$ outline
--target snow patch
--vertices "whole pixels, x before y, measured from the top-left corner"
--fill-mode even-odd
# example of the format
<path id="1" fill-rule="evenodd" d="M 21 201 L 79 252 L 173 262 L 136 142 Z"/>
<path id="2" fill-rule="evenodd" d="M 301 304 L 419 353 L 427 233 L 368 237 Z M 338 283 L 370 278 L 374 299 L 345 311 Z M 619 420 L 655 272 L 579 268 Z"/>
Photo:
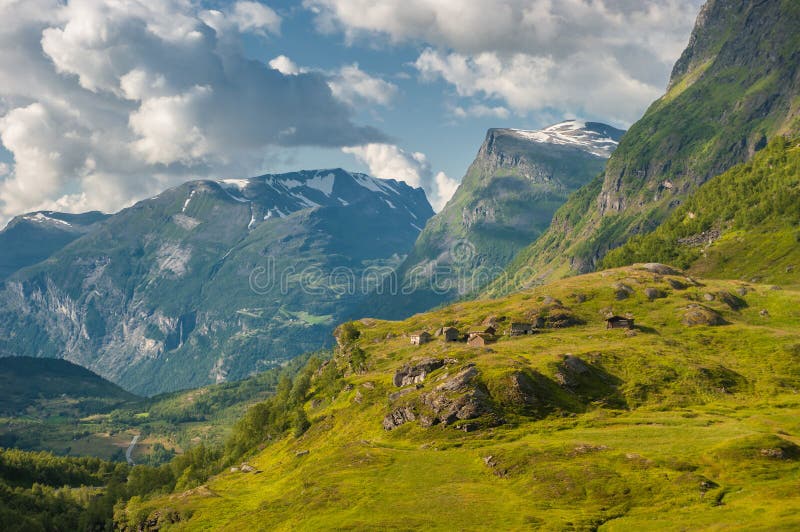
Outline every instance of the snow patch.
<path id="1" fill-rule="evenodd" d="M 224 186 L 231 188 L 235 188 L 239 190 L 243 190 L 247 187 L 249 183 L 249 179 L 225 179 L 220 181 Z"/>
<path id="2" fill-rule="evenodd" d="M 63 220 L 58 219 L 47 216 L 42 213 L 37 213 L 33 215 L 25 216 L 24 219 L 41 223 L 54 223 L 66 226 L 71 228 L 71 224 Z"/>
<path id="3" fill-rule="evenodd" d="M 568 146 L 574 146 L 599 157 L 608 158 L 617 146 L 619 142 L 593 131 L 586 129 L 586 123 L 578 120 L 569 120 L 537 131 L 514 129 L 508 130 L 518 137 L 540 143 Z"/>
<path id="4" fill-rule="evenodd" d="M 396 191 L 392 188 L 388 182 L 374 178 L 364 174 L 351 174 L 355 181 L 361 186 L 373 192 L 387 194 L 395 193 Z"/>
<path id="5" fill-rule="evenodd" d="M 196 192 L 196 190 L 192 190 L 187 198 L 184 203 L 181 212 L 185 213 L 187 208 Z"/>

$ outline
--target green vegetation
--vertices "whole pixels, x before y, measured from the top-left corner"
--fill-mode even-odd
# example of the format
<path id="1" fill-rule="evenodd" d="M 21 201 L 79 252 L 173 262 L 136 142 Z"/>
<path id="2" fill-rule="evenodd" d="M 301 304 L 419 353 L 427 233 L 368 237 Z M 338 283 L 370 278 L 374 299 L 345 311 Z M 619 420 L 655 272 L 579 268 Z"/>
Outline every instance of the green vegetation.
<path id="1" fill-rule="evenodd" d="M 772 139 L 797 130 L 798 109 L 797 56 L 800 44 L 797 22 L 800 18 L 800 4 L 793 0 L 747 3 L 722 1 L 710 2 L 694 31 L 690 44 L 676 65 L 666 94 L 651 105 L 645 115 L 631 127 L 608 162 L 601 183 L 592 183 L 571 198 L 556 214 L 552 225 L 538 240 L 520 252 L 509 269 L 512 275 L 495 283 L 487 292 L 497 295 L 511 292 L 521 282 L 529 284 L 594 270 L 608 251 L 625 243 L 632 236 L 654 231 L 684 199 L 706 181 L 749 159 Z"/>
<path id="2" fill-rule="evenodd" d="M 45 450 L 62 455 L 101 457 L 106 460 L 125 461 L 124 452 L 135 434 L 141 436 L 132 457 L 137 464 L 159 465 L 169 461 L 176 455 L 201 443 L 214 447 L 220 447 L 228 437 L 234 424 L 250 407 L 274 394 L 282 376 L 293 374 L 305 365 L 312 353 L 294 359 L 283 367 L 266 371 L 242 381 L 225 383 L 144 399 L 135 397 L 89 371 L 62 360 L 17 358 L 2 359 L 0 377 L 0 446 L 36 451 Z"/>
<path id="3" fill-rule="evenodd" d="M 800 140 L 778 137 L 749 162 L 738 166 L 711 180 L 686 199 L 656 231 L 647 235 L 634 237 L 623 246 L 610 252 L 601 264 L 605 267 L 614 267 L 641 262 L 661 262 L 675 265 L 706 277 L 737 278 L 784 284 L 797 284 L 800 271 L 800 155 Z"/>
<path id="4" fill-rule="evenodd" d="M 777 523 L 788 529 L 799 527 L 800 497 L 796 488 L 800 473 L 800 399 L 800 292 L 737 281 L 691 279 L 662 265 L 619 269 L 568 279 L 501 299 L 460 303 L 399 322 L 364 320 L 350 324 L 360 333 L 327 364 L 313 361 L 294 381 L 284 380 L 276 397 L 252 409 L 233 434 L 220 465 L 245 459 L 259 474 L 238 470 L 220 473 L 198 487 L 171 495 L 136 498 L 115 513 L 117 522 L 132 528 L 145 520 L 157 521 L 164 530 L 268 528 L 285 530 L 333 528 L 526 529 L 627 530 L 649 528 L 761 528 Z M 463 331 L 492 318 L 503 332 L 509 322 L 543 317 L 550 326 L 531 336 L 503 338 L 483 349 L 437 339 L 423 346 L 411 346 L 406 333 L 451 323 Z M 399 387 L 392 383 L 397 372 L 430 359 L 439 360 L 418 384 Z M 444 405 L 457 404 L 478 409 L 429 426 L 425 418 Z M 604 314 L 634 314 L 638 326 L 632 331 L 605 329 Z M 383 426 L 392 413 L 414 412 L 388 432 Z M 350 357 L 356 347 L 364 353 L 364 369 L 353 372 Z"/>

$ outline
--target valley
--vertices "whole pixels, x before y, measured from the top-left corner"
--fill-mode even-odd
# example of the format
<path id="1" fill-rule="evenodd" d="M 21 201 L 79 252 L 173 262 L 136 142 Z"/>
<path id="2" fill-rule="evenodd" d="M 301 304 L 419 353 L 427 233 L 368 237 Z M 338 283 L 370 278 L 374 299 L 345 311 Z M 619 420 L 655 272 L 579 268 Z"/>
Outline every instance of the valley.
<path id="1" fill-rule="evenodd" d="M 56 60 L 58 80 L 80 83 L 80 100 L 103 97 L 104 112 L 137 107 L 120 128 L 138 137 L 113 151 L 125 165 L 149 170 L 159 189 L 132 186 L 109 215 L 92 210 L 94 169 L 110 159 L 80 158 L 88 143 L 70 145 L 70 152 L 24 151 L 38 166 L 20 162 L 22 138 L 79 138 L 85 125 L 51 133 L 8 124 L 32 116 L 40 128 L 60 123 L 39 103 L 5 112 L 15 100 L 0 96 L 0 146 L 16 158 L 12 166 L 0 157 L 0 207 L 23 201 L 0 233 L 0 529 L 146 532 L 272 530 L 800 530 L 800 4 L 795 0 L 711 0 L 701 3 L 489 2 L 494 8 L 454 15 L 435 2 L 394 6 L 311 1 L 276 12 L 259 2 L 239 2 L 180 17 L 168 31 L 158 24 L 107 25 L 90 42 L 93 49 L 140 30 L 149 47 L 166 31 L 173 50 L 212 49 L 214 68 L 175 63 L 188 81 L 153 74 L 131 60 L 136 49 L 122 45 L 114 59 L 92 64 L 115 67 L 102 88 L 86 74 L 73 76 Z M 340 37 L 348 54 L 369 43 L 362 63 L 322 67 L 287 57 L 230 60 L 231 50 L 281 42 L 304 21 L 313 24 L 303 50 Z M 486 130 L 484 140 L 459 183 L 439 169 L 440 162 L 382 132 L 384 114 L 447 159 L 457 140 Z M 211 105 L 252 80 L 285 88 L 246 92 L 292 101 L 261 116 L 267 102 L 235 114 L 236 126 L 206 129 L 200 122 L 239 110 Z M 267 173 L 267 168 L 335 161 L 352 156 L 363 171 L 338 168 Z M 54 197 L 34 202 L 37 191 L 14 180 L 42 167 Z M 80 41 L 95 22 L 42 34 Z M 51 176 L 42 160 L 70 165 L 77 182 Z M 274 130 L 274 140 L 249 143 L 263 132 L 246 121 L 250 112 Z M 439 91 L 447 117 L 436 117 L 425 91 Z M 373 78 L 365 71 L 401 57 L 403 65 Z M 336 134 L 357 117 L 378 124 Z M 480 31 L 451 38 L 472 19 L 480 20 Z M 223 89 L 206 75 L 237 73 Z M 636 98 L 652 104 L 625 119 Z M 667 36 L 696 15 L 677 42 Z M 334 102 L 330 125 L 314 122 Z"/>

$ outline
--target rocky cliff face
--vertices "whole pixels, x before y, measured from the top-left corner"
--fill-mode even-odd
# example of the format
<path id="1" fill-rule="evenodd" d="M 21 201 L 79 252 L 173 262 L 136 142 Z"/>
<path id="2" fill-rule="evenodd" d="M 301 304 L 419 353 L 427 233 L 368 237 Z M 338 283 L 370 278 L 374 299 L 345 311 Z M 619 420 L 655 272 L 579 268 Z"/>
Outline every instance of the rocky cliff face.
<path id="1" fill-rule="evenodd" d="M 97 212 L 92 212 L 81 214 L 70 214 L 47 211 L 39 211 L 16 217 L 0 232 L 0 281 L 22 268 L 41 262 L 74 240 L 93 230 L 97 224 L 106 219 L 107 215 Z"/>
<path id="2" fill-rule="evenodd" d="M 553 214 L 568 196 L 600 173 L 623 132 L 607 125 L 570 120 L 538 131 L 491 128 L 454 196 L 441 212 L 431 219 L 417 241 L 413 251 L 400 270 L 400 281 L 408 293 L 379 298 L 364 309 L 366 314 L 395 318 L 409 315 L 466 294 L 476 292 L 497 276 L 518 251 L 535 240 L 550 224 Z"/>
<path id="3" fill-rule="evenodd" d="M 329 343 L 334 325 L 347 318 L 387 268 L 398 265 L 433 212 L 423 192 L 401 183 L 338 170 L 327 170 L 263 176 L 252 179 L 190 182 L 121 211 L 53 255 L 50 260 L 16 272 L 0 286 L 0 354 L 66 358 L 138 393 L 150 394 L 245 376 Z"/>
<path id="4" fill-rule="evenodd" d="M 737 0 L 711 0 L 704 6 L 687 48 L 675 66 L 667 93 L 652 105 L 643 118 L 628 131 L 608 163 L 604 175 L 574 196 L 556 215 L 552 227 L 534 245 L 520 253 L 513 266 L 515 270 L 525 269 L 528 282 L 592 270 L 607 251 L 626 241 L 631 235 L 650 232 L 692 191 L 712 177 L 749 158 L 766 145 L 769 139 L 797 128 L 800 117 L 800 4 L 790 0 L 760 2 Z M 498 283 L 491 291 L 502 292 L 510 287 Z"/>

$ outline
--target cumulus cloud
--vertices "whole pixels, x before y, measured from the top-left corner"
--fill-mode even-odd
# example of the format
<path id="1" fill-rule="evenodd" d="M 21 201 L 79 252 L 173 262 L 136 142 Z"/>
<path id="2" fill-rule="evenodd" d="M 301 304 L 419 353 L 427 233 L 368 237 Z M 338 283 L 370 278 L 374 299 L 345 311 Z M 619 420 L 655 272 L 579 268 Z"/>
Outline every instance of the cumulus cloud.
<path id="1" fill-rule="evenodd" d="M 388 106 L 398 93 L 398 86 L 379 78 L 374 77 L 361 70 L 356 63 L 342 68 L 329 80 L 329 85 L 335 97 L 351 105 L 356 105 L 360 103 L 375 104 Z"/>
<path id="2" fill-rule="evenodd" d="M 357 63 L 346 65 L 334 71 L 316 70 L 299 66 L 287 56 L 281 54 L 269 61 L 269 67 L 286 75 L 296 75 L 301 73 L 316 72 L 325 76 L 333 95 L 342 102 L 352 106 L 369 104 L 388 106 L 398 94 L 399 90 L 396 85 L 381 78 L 373 76 L 360 69 Z"/>
<path id="3" fill-rule="evenodd" d="M 423 188 L 434 210 L 440 211 L 452 196 L 458 186 L 458 182 L 441 172 L 434 175 L 425 154 L 418 152 L 408 152 L 393 144 L 381 143 L 371 143 L 365 145 L 341 148 L 343 152 L 352 155 L 369 168 L 370 173 L 376 177 L 387 179 L 396 179 L 404 181 L 412 186 Z"/>
<path id="4" fill-rule="evenodd" d="M 220 10 L 202 10 L 200 3 L 187 0 L 28 0 L 0 4 L 0 125 L 0 141 L 15 161 L 0 179 L 0 220 L 28 210 L 48 208 L 70 210 L 94 209 L 113 210 L 188 178 L 255 171 L 271 146 L 316 146 L 337 148 L 386 141 L 380 131 L 352 123 L 352 108 L 333 95 L 327 75 L 299 70 L 288 76 L 265 64 L 245 58 L 238 45 L 244 32 L 266 36 L 280 32 L 281 17 L 261 2 L 237 1 Z"/>
<path id="5" fill-rule="evenodd" d="M 664 90 L 671 67 L 686 44 L 694 20 L 704 0 L 508 0 L 385 0 L 377 3 L 369 0 L 305 0 L 304 5 L 315 13 L 318 27 L 325 32 L 343 32 L 349 41 L 383 36 L 391 43 L 415 41 L 429 44 L 414 64 L 424 79 L 444 79 L 454 86 L 459 96 L 472 102 L 461 110 L 480 105 L 490 108 L 501 102 L 520 114 L 557 108 L 573 114 L 607 117 L 627 124 L 639 117 L 649 102 Z"/>
<path id="6" fill-rule="evenodd" d="M 280 55 L 270 60 L 268 64 L 271 68 L 280 72 L 285 75 L 296 75 L 308 70 L 300 67 L 288 57 L 284 55 Z"/>

